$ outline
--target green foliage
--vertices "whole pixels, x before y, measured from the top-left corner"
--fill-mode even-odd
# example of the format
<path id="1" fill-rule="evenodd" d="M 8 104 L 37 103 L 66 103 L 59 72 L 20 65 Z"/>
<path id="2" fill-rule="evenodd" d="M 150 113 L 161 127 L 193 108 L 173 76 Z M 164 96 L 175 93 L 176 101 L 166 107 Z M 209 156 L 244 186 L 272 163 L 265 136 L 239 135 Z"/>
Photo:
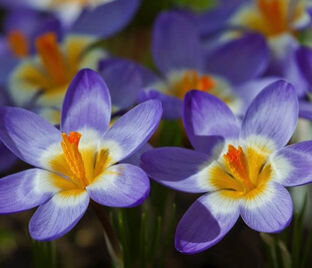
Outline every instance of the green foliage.
<path id="1" fill-rule="evenodd" d="M 56 246 L 54 241 L 50 242 L 39 242 L 32 240 L 33 263 L 33 267 L 38 268 L 43 268 L 41 267 L 50 268 L 56 268 L 57 266 L 57 261 Z"/>

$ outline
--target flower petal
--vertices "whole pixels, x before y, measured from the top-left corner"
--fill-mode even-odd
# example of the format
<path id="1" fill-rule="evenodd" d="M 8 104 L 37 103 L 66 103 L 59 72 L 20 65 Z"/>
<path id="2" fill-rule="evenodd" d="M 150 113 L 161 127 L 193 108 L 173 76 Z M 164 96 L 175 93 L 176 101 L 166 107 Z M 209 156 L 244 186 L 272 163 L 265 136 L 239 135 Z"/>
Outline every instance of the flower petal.
<path id="1" fill-rule="evenodd" d="M 296 51 L 296 55 L 297 61 L 300 71 L 306 80 L 309 84 L 310 85 L 312 85 L 312 50 L 311 48 L 302 46 L 303 47 L 299 47 Z"/>
<path id="2" fill-rule="evenodd" d="M 30 169 L 5 177 L 0 180 L 0 214 L 14 213 L 30 209 L 42 204 L 52 197 L 53 193 L 57 190 L 48 181 L 50 172 L 44 170 L 38 169 Z"/>
<path id="3" fill-rule="evenodd" d="M 156 129 L 162 116 L 162 111 L 161 102 L 157 100 L 150 100 L 138 105 L 125 114 L 118 120 L 114 123 L 112 127 L 105 133 L 102 139 L 102 147 L 108 148 L 110 152 L 110 157 L 112 158 L 112 162 L 118 162 L 140 149 L 149 139 Z"/>
<path id="4" fill-rule="evenodd" d="M 87 190 L 91 198 L 96 202 L 103 205 L 113 207 L 131 207 L 139 205 L 146 199 L 149 194 L 150 187 L 150 183 L 148 178 L 141 168 L 128 164 L 119 164 L 110 167 L 103 174 L 87 187 Z"/>
<path id="5" fill-rule="evenodd" d="M 273 141 L 278 149 L 286 144 L 290 139 L 295 129 L 298 117 L 298 101 L 296 92 L 292 85 L 284 81 L 280 80 L 271 84 L 261 91 L 249 106 L 242 124 L 241 137 L 244 138 L 255 135 L 263 136 Z"/>
<path id="6" fill-rule="evenodd" d="M 208 162 L 209 156 L 205 154 L 187 149 L 175 147 L 164 147 L 150 150 L 142 155 L 142 168 L 151 178 L 160 183 L 176 190 L 194 193 L 201 193 L 209 191 L 203 184 L 207 178 L 199 173 L 199 172 L 204 165 Z"/>
<path id="7" fill-rule="evenodd" d="M 111 106 L 111 102 L 109 92 L 107 87 L 101 76 L 95 71 L 89 69 L 85 69 L 78 72 L 71 84 L 66 94 L 63 105 L 62 112 L 61 127 L 62 131 L 68 133 L 71 131 L 78 131 L 84 128 L 92 129 L 97 131 L 102 135 L 106 130 L 110 122 Z"/>
<path id="8" fill-rule="evenodd" d="M 183 253 L 192 254 L 201 252 L 213 246 L 221 240 L 235 224 L 239 216 L 239 210 L 237 204 L 221 197 L 220 193 L 216 192 L 202 196 L 194 202 L 184 215 L 178 224 L 175 236 L 175 245 L 176 249 Z"/>
<path id="9" fill-rule="evenodd" d="M 134 15 L 137 10 L 139 6 L 140 0 L 116 0 L 114 1 L 110 1 L 94 8 L 85 9 L 82 13 L 78 18 L 72 27 L 71 32 L 78 33 L 100 36 L 103 38 L 109 37 L 119 31 L 128 24 L 128 23 Z"/>
<path id="10" fill-rule="evenodd" d="M 287 187 L 292 186 L 296 186 L 312 182 L 312 141 L 306 141 L 300 143 L 294 144 L 286 147 L 277 152 L 272 159 L 271 163 L 275 174 L 274 180 L 279 183 Z"/>
<path id="11" fill-rule="evenodd" d="M 207 67 L 208 72 L 216 73 L 225 77 L 234 84 L 239 84 L 260 76 L 266 69 L 269 62 L 269 51 L 264 38 L 259 34 L 247 34 L 241 38 L 231 41 L 219 47 L 208 55 L 206 59 Z"/>
<path id="12" fill-rule="evenodd" d="M 141 162 L 141 158 L 142 154 L 154 148 L 148 143 L 147 143 L 144 145 L 137 151 L 133 154 L 128 157 L 121 162 L 126 163 L 137 166 L 140 166 Z"/>
<path id="13" fill-rule="evenodd" d="M 169 120 L 176 119 L 180 119 L 182 114 L 182 101 L 176 97 L 167 95 L 155 90 L 151 89 L 147 90 L 142 90 L 139 95 L 139 101 L 141 102 L 152 99 L 157 99 L 161 101 L 162 102 L 163 112 L 163 116 L 164 118 Z"/>
<path id="14" fill-rule="evenodd" d="M 41 157 L 43 154 L 51 144 L 59 143 L 61 140 L 61 135 L 60 131 L 37 115 L 21 108 L 5 107 L 0 107 L 0 139 L 17 157 L 30 164 L 39 167 L 45 167 L 45 164 L 41 162 Z"/>
<path id="15" fill-rule="evenodd" d="M 47 241 L 56 239 L 62 236 L 72 229 L 79 221 L 84 214 L 88 206 L 89 202 L 89 197 L 86 191 L 82 190 L 68 190 L 56 194 L 46 203 L 40 206 L 36 211 L 32 217 L 29 224 L 29 231 L 32 238 L 39 241 Z"/>
<path id="16" fill-rule="evenodd" d="M 284 187 L 277 183 L 272 182 L 267 185 L 266 188 L 262 194 L 250 200 L 246 200 L 241 203 L 240 212 L 243 219 L 248 226 L 253 229 L 260 232 L 266 232 L 270 233 L 279 232 L 288 226 L 291 220 L 293 212 L 293 206 L 291 198 L 289 193 Z"/>
<path id="17" fill-rule="evenodd" d="M 0 141 L 0 174 L 5 171 L 6 171 L 12 167 L 17 161 L 17 159 L 13 153 Z"/>
<path id="18" fill-rule="evenodd" d="M 118 61 L 116 60 L 105 67 L 100 73 L 109 87 L 113 107 L 119 109 L 126 109 L 130 107 L 136 103 L 138 97 L 139 91 L 143 86 L 143 82 L 141 76 L 141 74 L 137 68 L 137 64 L 132 63 L 131 61 L 126 61 L 122 60 Z"/>
<path id="19" fill-rule="evenodd" d="M 152 50 L 154 61 L 159 69 L 165 74 L 171 71 L 179 69 L 202 69 L 203 53 L 200 42 L 198 29 L 192 20 L 181 12 L 173 11 L 161 13 L 156 20 L 153 31 Z"/>
<path id="20" fill-rule="evenodd" d="M 302 118 L 312 121 L 312 103 L 308 101 L 302 100 L 300 100 L 299 103 L 299 117 Z"/>
<path id="21" fill-rule="evenodd" d="M 184 100 L 183 121 L 189 139 L 194 148 L 197 150 L 209 153 L 214 147 L 217 144 L 223 140 L 223 138 L 230 139 L 238 138 L 239 134 L 239 122 L 232 112 L 226 105 L 226 104 L 216 97 L 210 94 L 195 90 L 194 90 L 187 93 Z M 204 143 L 205 147 L 202 147 Z"/>

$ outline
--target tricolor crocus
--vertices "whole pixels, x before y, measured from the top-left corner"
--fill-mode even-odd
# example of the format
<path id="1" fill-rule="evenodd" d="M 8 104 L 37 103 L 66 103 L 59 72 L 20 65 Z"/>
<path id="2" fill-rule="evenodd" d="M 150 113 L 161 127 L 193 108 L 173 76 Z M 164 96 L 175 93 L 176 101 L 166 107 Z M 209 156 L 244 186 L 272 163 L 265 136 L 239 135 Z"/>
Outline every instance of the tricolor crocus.
<path id="1" fill-rule="evenodd" d="M 186 131 L 195 151 L 188 149 L 170 147 L 153 149 L 142 155 L 143 168 L 154 180 L 173 189 L 193 193 L 205 193 L 187 211 L 178 224 L 175 237 L 175 245 L 178 250 L 187 254 L 198 253 L 218 243 L 234 225 L 240 216 L 249 227 L 260 232 L 278 232 L 287 227 L 291 220 L 293 212 L 293 207 L 290 195 L 285 187 L 304 184 L 312 181 L 312 142 L 308 141 L 284 147 L 290 139 L 295 129 L 298 117 L 298 101 L 293 86 L 283 81 L 278 81 L 263 89 L 252 102 L 247 111 L 242 123 L 221 100 L 210 94 L 198 91 L 191 91 L 185 97 L 183 118 Z"/>
<path id="2" fill-rule="evenodd" d="M 61 34 L 61 26 L 59 21 L 54 16 L 40 13 L 29 9 L 14 9 L 6 14 L 3 21 L 3 34 L 0 34 L 0 59 L 1 57 L 0 66 L 0 85 L 6 86 L 8 78 L 10 73 L 20 60 L 29 56 L 35 52 L 35 39 L 44 33 L 53 31 L 59 38 Z"/>
<path id="3" fill-rule="evenodd" d="M 30 106 L 30 102 L 33 107 L 53 107 L 57 110 L 61 107 L 64 96 L 70 82 L 78 71 L 83 68 L 87 68 L 96 69 L 98 60 L 106 55 L 104 51 L 100 49 L 94 49 L 88 50 L 91 44 L 95 41 L 94 37 L 77 35 L 67 35 L 61 43 L 54 32 L 48 32 L 38 37 L 35 42 L 37 54 L 31 57 L 26 58 L 21 61 L 12 72 L 10 76 L 8 88 L 14 103 L 20 106 Z M 59 118 L 51 117 L 51 121 L 55 123 L 59 123 Z"/>
<path id="4" fill-rule="evenodd" d="M 247 0 L 240 3 L 239 7 L 232 10 L 231 16 L 225 12 L 227 16 L 223 18 L 228 21 L 222 25 L 228 30 L 232 28 L 234 31 L 227 31 L 226 37 L 236 37 L 246 32 L 254 32 L 261 33 L 265 38 L 271 50 L 271 61 L 266 75 L 273 75 L 282 77 L 291 82 L 295 87 L 299 96 L 303 96 L 306 92 L 308 88 L 307 84 L 304 80 L 296 62 L 295 51 L 300 47 L 300 43 L 298 37 L 301 30 L 308 27 L 312 22 L 307 1 L 301 0 Z M 210 14 L 201 21 L 201 26 L 202 34 L 211 34 L 211 25 L 215 24 L 213 20 L 208 20 L 220 13 L 220 9 L 224 8 L 224 11 L 229 11 L 228 5 L 225 1 L 221 1 L 221 6 L 219 6 L 214 15 Z M 207 25 L 207 33 L 205 30 L 205 25 Z M 217 22 L 218 26 L 221 18 Z"/>
<path id="5" fill-rule="evenodd" d="M 20 108 L 0 107 L 0 138 L 3 142 L 16 156 L 35 167 L 0 179 L 0 213 L 4 214 L 22 211 L 39 206 L 29 222 L 29 231 L 33 239 L 40 240 L 50 240 L 55 239 L 65 234 L 75 226 L 85 212 L 91 199 L 100 204 L 113 207 L 131 207 L 141 204 L 149 194 L 149 179 L 141 168 L 128 164 L 118 163 L 139 150 L 147 141 L 156 129 L 162 114 L 161 102 L 157 101 L 148 101 L 137 106 L 124 115 L 110 127 L 111 105 L 109 92 L 102 78 L 94 71 L 87 69 L 81 71 L 76 75 L 67 92 L 63 104 L 60 130 L 33 113 Z"/>
<path id="6" fill-rule="evenodd" d="M 268 51 L 264 40 L 261 35 L 255 34 L 248 35 L 238 41 L 236 40 L 218 48 L 218 50 L 212 49 L 208 50 L 214 55 L 207 59 L 205 57 L 205 53 L 200 40 L 199 30 L 193 17 L 184 12 L 172 11 L 161 13 L 156 20 L 153 31 L 152 46 L 152 54 L 156 65 L 162 74 L 163 78 L 155 76 L 153 78 L 150 73 L 143 72 L 142 68 L 139 69 L 145 82 L 145 89 L 140 96 L 140 100 L 153 99 L 159 99 L 163 102 L 164 112 L 164 117 L 171 119 L 181 118 L 182 109 L 182 101 L 186 93 L 192 89 L 196 89 L 216 95 L 227 103 L 236 114 L 240 114 L 244 105 L 244 100 L 239 89 L 238 85 L 257 77 L 263 73 L 267 66 L 268 62 Z M 231 68 L 228 67 L 230 61 Z"/>

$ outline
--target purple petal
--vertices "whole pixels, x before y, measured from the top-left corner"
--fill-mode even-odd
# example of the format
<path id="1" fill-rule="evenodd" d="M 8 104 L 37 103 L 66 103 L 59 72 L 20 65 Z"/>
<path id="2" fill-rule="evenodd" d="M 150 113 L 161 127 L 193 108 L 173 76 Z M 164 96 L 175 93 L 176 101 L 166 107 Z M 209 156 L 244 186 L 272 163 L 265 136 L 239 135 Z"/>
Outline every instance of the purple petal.
<path id="1" fill-rule="evenodd" d="M 260 135 L 274 141 L 277 149 L 285 145 L 290 139 L 295 129 L 298 117 L 298 100 L 296 92 L 292 85 L 284 81 L 280 80 L 280 81 L 275 82 L 268 86 L 258 94 L 249 107 L 242 124 L 241 137 L 246 138 L 253 135 Z"/>
<path id="2" fill-rule="evenodd" d="M 115 60 L 115 61 L 105 67 L 100 73 L 109 87 L 113 107 L 120 109 L 125 109 L 129 108 L 136 103 L 140 89 L 143 87 L 143 83 L 140 72 L 137 69 L 137 64 L 135 64 L 130 61 L 125 61 L 121 60 L 119 61 Z"/>
<path id="3" fill-rule="evenodd" d="M 144 145 L 137 151 L 133 154 L 128 157 L 121 162 L 126 163 L 133 165 L 138 166 L 142 165 L 141 164 L 141 158 L 142 154 L 152 149 L 153 147 L 148 143 L 147 143 Z"/>
<path id="4" fill-rule="evenodd" d="M 226 105 L 226 104 L 216 97 L 210 94 L 195 90 L 194 90 L 187 93 L 184 100 L 183 120 L 186 131 L 190 141 L 194 148 L 199 151 L 207 152 L 209 153 L 213 147 L 224 139 L 222 138 L 229 138 L 234 139 L 239 136 L 239 122 L 232 112 Z"/>
<path id="5" fill-rule="evenodd" d="M 306 141 L 300 143 L 291 145 L 281 149 L 280 151 L 275 154 L 272 160 L 272 165 L 276 176 L 274 180 L 283 185 L 288 187 L 301 185 L 312 182 L 312 141 Z"/>
<path id="6" fill-rule="evenodd" d="M 17 159 L 13 153 L 0 141 L 0 173 L 4 172 L 11 168 L 17 161 Z"/>
<path id="7" fill-rule="evenodd" d="M 260 232 L 265 232 L 272 233 L 279 232 L 288 226 L 291 220 L 293 212 L 293 207 L 291 198 L 289 193 L 284 187 L 277 183 L 268 183 L 266 190 L 265 188 L 265 192 L 258 196 L 253 199 L 249 199 L 242 203 L 241 202 L 240 212 L 243 219 L 248 226 L 253 229 Z"/>
<path id="8" fill-rule="evenodd" d="M 48 202 L 40 206 L 36 211 L 32 217 L 29 223 L 29 231 L 32 238 L 39 241 L 47 241 L 56 239 L 62 236 L 71 230 L 79 221 L 84 214 L 88 206 L 90 200 L 88 195 L 86 191 L 82 191 L 79 193 L 70 192 L 70 189 L 67 194 L 67 191 L 66 191 L 55 194 Z"/>
<path id="9" fill-rule="evenodd" d="M 82 13 L 78 18 L 72 27 L 71 32 L 83 34 L 87 34 L 99 36 L 104 37 L 108 37 L 116 33 L 126 26 L 132 18 L 136 12 L 140 4 L 140 0 L 115 0 L 98 6 L 94 8 L 85 9 Z"/>
<path id="10" fill-rule="evenodd" d="M 116 64 L 117 66 L 122 65 L 126 65 L 133 66 L 137 72 L 139 72 L 143 84 L 146 86 L 150 85 L 156 82 L 161 79 L 155 74 L 155 73 L 134 61 L 128 59 L 120 58 L 114 58 L 110 57 L 110 58 L 103 60 L 102 59 L 99 63 L 99 72 L 105 72 L 105 69 L 115 65 Z"/>
<path id="11" fill-rule="evenodd" d="M 52 197 L 54 190 L 47 182 L 48 178 L 50 172 L 44 170 L 38 169 L 30 169 L 5 177 L 0 180 L 0 214 L 4 214 L 13 213 L 24 211 L 35 207 L 42 204 Z"/>
<path id="12" fill-rule="evenodd" d="M 300 100 L 299 103 L 299 117 L 312 121 L 312 103 L 308 101 Z"/>
<path id="13" fill-rule="evenodd" d="M 179 99 L 173 96 L 166 95 L 158 91 L 151 89 L 149 90 L 142 90 L 139 95 L 139 101 L 142 102 L 153 99 L 157 99 L 161 101 L 162 102 L 163 112 L 163 117 L 166 119 L 171 120 L 176 119 L 180 119 L 182 114 L 182 101 Z"/>
<path id="14" fill-rule="evenodd" d="M 207 192 L 207 188 L 203 186 L 202 182 L 206 179 L 199 172 L 202 168 L 204 164 L 208 163 L 209 157 L 208 155 L 202 153 L 187 149 L 175 147 L 164 147 L 162 148 L 152 149 L 142 155 L 142 167 L 147 174 L 156 181 L 175 190 L 194 193 L 200 193 Z"/>
<path id="15" fill-rule="evenodd" d="M 156 20 L 154 27 L 152 41 L 152 50 L 154 61 L 158 68 L 165 74 L 171 71 L 179 69 L 202 69 L 203 54 L 200 42 L 198 30 L 195 23 L 187 16 L 182 13 L 174 11 L 171 11 L 160 14 Z"/>
<path id="16" fill-rule="evenodd" d="M 34 43 L 36 38 L 43 34 L 48 32 L 52 32 L 56 34 L 61 39 L 62 32 L 61 25 L 60 21 L 55 18 L 52 14 L 48 14 L 37 11 L 33 9 L 23 8 L 18 8 L 16 9 L 12 9 L 5 18 L 4 23 L 4 32 L 8 33 L 13 30 L 18 30 L 25 34 L 30 44 L 30 52 L 35 52 L 35 45 Z"/>
<path id="17" fill-rule="evenodd" d="M 231 16 L 237 9 L 244 0 L 230 0 L 232 1 L 224 0 L 219 0 L 216 6 L 204 13 L 199 17 L 198 22 L 200 29 L 201 34 L 204 35 L 210 34 L 222 29 L 225 28 Z"/>
<path id="18" fill-rule="evenodd" d="M 312 83 L 312 49 L 308 47 L 304 47 L 302 46 L 298 48 L 296 52 L 296 56 L 299 68 L 303 76 L 310 85 L 311 87 Z"/>
<path id="19" fill-rule="evenodd" d="M 104 134 L 110 122 L 111 108 L 111 102 L 109 92 L 107 87 L 101 76 L 95 71 L 88 69 L 80 70 L 73 80 L 66 94 L 63 105 L 62 111 L 61 128 L 63 132 L 77 131 L 86 128 L 95 130 L 99 132 L 100 136 Z"/>
<path id="20" fill-rule="evenodd" d="M 235 91 L 237 95 L 239 95 L 244 102 L 244 106 L 242 110 L 242 114 L 246 114 L 245 113 L 248 107 L 254 98 L 266 87 L 272 83 L 281 80 L 281 78 L 279 77 L 263 77 L 259 78 L 253 79 L 243 84 L 236 86 Z"/>
<path id="21" fill-rule="evenodd" d="M 112 149 L 110 145 L 112 142 L 117 143 L 118 151 L 114 156 L 114 151 L 112 151 L 114 162 L 118 162 L 127 157 L 138 150 L 147 142 L 152 135 L 156 129 L 159 123 L 162 116 L 162 110 L 161 103 L 157 100 L 151 100 L 138 105 L 125 114 L 113 124 L 113 126 L 104 134 L 103 139 L 104 148 L 106 143 L 108 148 Z"/>
<path id="22" fill-rule="evenodd" d="M 231 41 L 219 47 L 208 55 L 206 59 L 207 67 L 208 72 L 219 74 L 225 77 L 234 84 L 239 84 L 262 75 L 267 68 L 269 61 L 269 51 L 266 43 L 263 37 L 258 34 L 247 34 L 241 38 Z"/>
<path id="23" fill-rule="evenodd" d="M 201 252 L 213 246 L 221 240 L 235 224 L 239 216 L 239 211 L 237 205 L 231 203 L 222 198 L 218 192 L 202 196 L 194 202 L 184 215 L 178 224 L 175 236 L 175 246 L 178 251 L 187 254 L 193 254 Z"/>
<path id="24" fill-rule="evenodd" d="M 45 164 L 41 162 L 41 157 L 50 145 L 61 142 L 61 135 L 60 131 L 37 115 L 21 108 L 5 107 L 0 107 L 0 139 L 17 157 L 34 166 L 40 167 L 44 167 Z"/>
<path id="25" fill-rule="evenodd" d="M 105 171 L 107 171 L 88 186 L 87 185 L 87 190 L 91 198 L 96 202 L 103 205 L 113 207 L 131 207 L 139 205 L 146 199 L 149 194 L 150 187 L 150 183 L 148 177 L 141 168 L 128 164 L 119 164 L 110 167 Z"/>

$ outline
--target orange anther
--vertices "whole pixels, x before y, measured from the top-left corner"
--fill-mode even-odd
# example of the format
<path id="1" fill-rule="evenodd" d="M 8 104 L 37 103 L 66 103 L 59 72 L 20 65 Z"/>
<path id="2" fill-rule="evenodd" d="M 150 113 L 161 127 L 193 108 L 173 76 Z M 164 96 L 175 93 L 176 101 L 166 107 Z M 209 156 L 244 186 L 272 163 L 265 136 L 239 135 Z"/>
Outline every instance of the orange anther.
<path id="1" fill-rule="evenodd" d="M 19 58 L 22 58 L 28 55 L 29 51 L 29 46 L 27 38 L 20 30 L 13 30 L 8 34 L 7 39 L 9 47 L 13 54 Z"/>
<path id="2" fill-rule="evenodd" d="M 36 49 L 47 72 L 52 78 L 57 85 L 61 85 L 66 82 L 66 70 L 64 61 L 63 56 L 57 41 L 57 37 L 54 33 L 50 32 L 41 36 L 36 39 Z"/>

